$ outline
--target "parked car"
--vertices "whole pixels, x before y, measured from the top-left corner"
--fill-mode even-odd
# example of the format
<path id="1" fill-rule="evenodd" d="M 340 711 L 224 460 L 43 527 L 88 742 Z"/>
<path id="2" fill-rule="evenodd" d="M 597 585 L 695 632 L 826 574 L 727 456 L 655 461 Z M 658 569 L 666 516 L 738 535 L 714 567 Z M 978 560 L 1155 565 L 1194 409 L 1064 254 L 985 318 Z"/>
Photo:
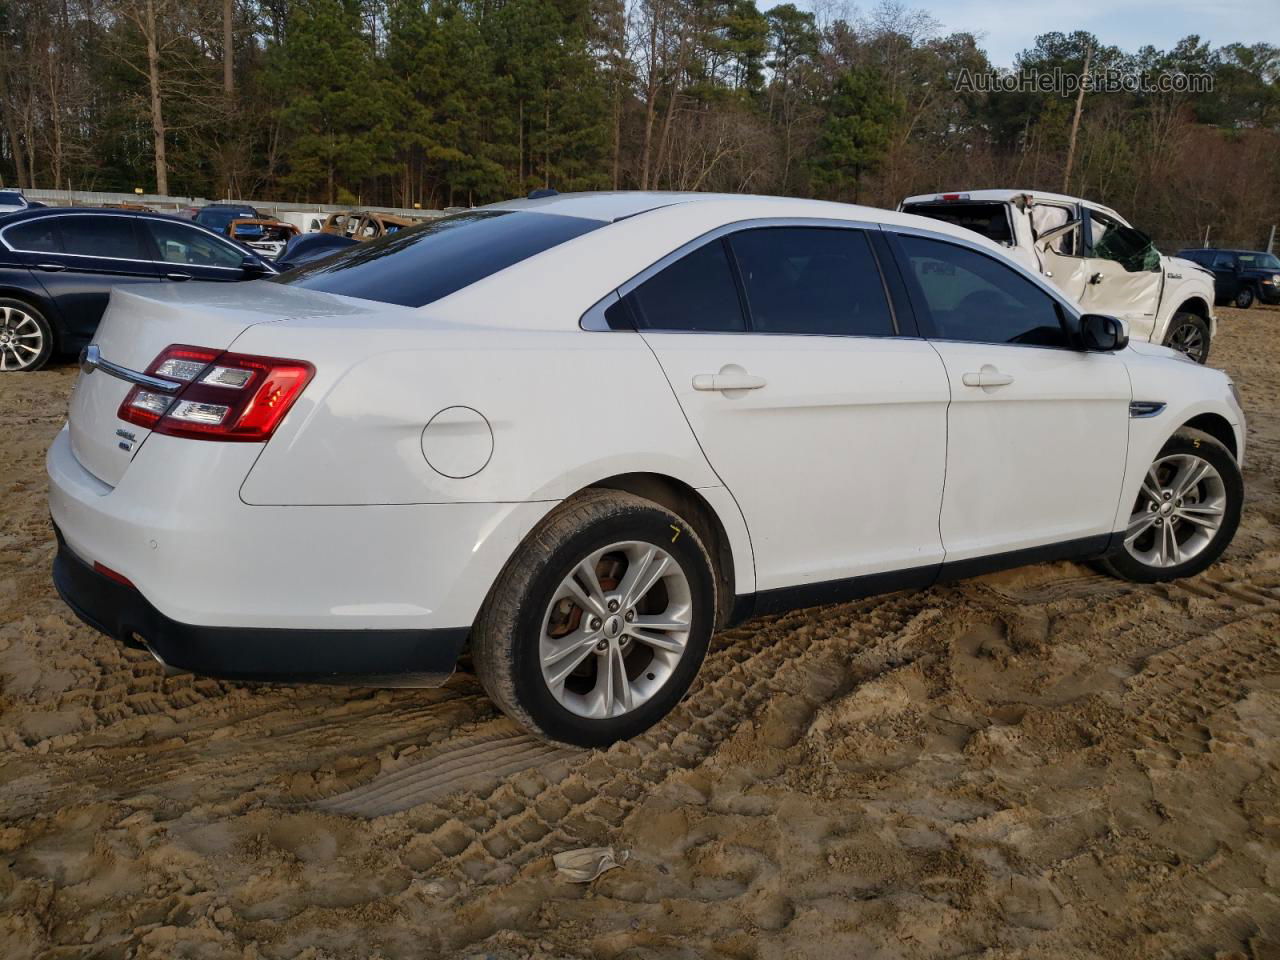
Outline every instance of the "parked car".
<path id="1" fill-rule="evenodd" d="M 1191 261 L 1162 255 L 1148 236 L 1131 226 L 1118 212 L 1087 200 L 1055 194 L 1003 189 L 909 196 L 898 209 L 968 228 L 1002 245 L 1010 256 L 1046 277 L 1084 309 L 1125 319 L 1134 338 L 1170 346 L 1203 363 L 1208 359 L 1215 328 L 1213 278 Z"/>
<path id="2" fill-rule="evenodd" d="M 0 372 L 33 371 L 41 368 L 57 353 L 76 353 L 91 340 L 113 288 L 197 279 L 222 281 L 252 279 L 276 273 L 268 263 L 250 251 L 205 228 L 175 217 L 121 210 L 74 208 L 41 208 L 9 215 L 0 226 Z"/>
<path id="3" fill-rule="evenodd" d="M 21 190 L 5 189 L 0 189 L 0 215 L 21 211 L 25 209 L 30 205 Z"/>
<path id="4" fill-rule="evenodd" d="M 397 232 L 420 222 L 406 217 L 374 212 L 345 212 L 332 214 L 327 218 L 321 230 L 325 233 L 348 236 L 358 241 L 367 241 Z"/>
<path id="5" fill-rule="evenodd" d="M 344 235 L 321 233 L 309 233 L 295 236 L 288 243 L 284 251 L 275 262 L 276 267 L 282 272 L 293 269 L 301 265 L 330 255 L 358 243 L 355 239 Z"/>
<path id="6" fill-rule="evenodd" d="M 275 261 L 283 252 L 289 240 L 298 234 L 298 229 L 291 224 L 270 218 L 243 218 L 231 221 L 227 231 L 229 236 L 268 259 Z"/>
<path id="7" fill-rule="evenodd" d="M 1181 250 L 1177 256 L 1195 263 L 1211 272 L 1215 280 L 1215 293 L 1218 302 L 1230 304 L 1241 309 L 1248 309 L 1256 299 L 1268 304 L 1280 304 L 1280 259 L 1269 252 L 1210 248 Z"/>
<path id="8" fill-rule="evenodd" d="M 1112 574 L 1145 583 L 1189 576 L 1212 564 L 1232 538 L 1241 515 L 1245 420 L 1229 377 L 1143 341 L 1127 346 L 1123 320 L 1091 314 L 975 232 L 917 216 L 817 201 L 635 192 L 514 201 L 439 219 L 251 286 L 119 288 L 81 367 L 66 426 L 48 452 L 51 512 L 60 541 L 53 576 L 61 595 L 89 625 L 150 650 L 164 664 L 222 677 L 426 685 L 444 682 L 465 645 L 488 694 L 511 716 L 549 740 L 594 746 L 633 736 L 664 717 L 690 688 L 714 630 L 753 614 L 837 601 L 1045 560 L 1098 558 Z"/>
<path id="9" fill-rule="evenodd" d="M 213 203 L 200 208 L 194 216 L 194 222 L 228 236 L 231 222 L 237 219 L 246 218 L 259 218 L 260 214 L 254 207 L 248 205 L 231 203 Z"/>

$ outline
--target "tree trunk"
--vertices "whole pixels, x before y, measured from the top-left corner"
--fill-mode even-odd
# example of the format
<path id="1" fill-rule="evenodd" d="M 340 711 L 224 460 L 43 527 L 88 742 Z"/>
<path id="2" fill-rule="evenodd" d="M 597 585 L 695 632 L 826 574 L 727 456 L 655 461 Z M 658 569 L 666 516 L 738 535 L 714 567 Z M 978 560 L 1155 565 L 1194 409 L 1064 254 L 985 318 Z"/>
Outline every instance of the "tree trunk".
<path id="1" fill-rule="evenodd" d="M 1087 48 L 1081 79 L 1080 87 L 1077 96 L 1069 139 L 1067 156 L 1064 170 L 1062 192 L 1065 194 L 1069 192 L 1069 183 L 1075 152 L 1078 130 L 1080 122 L 1085 91 L 1084 79 L 1088 76 L 1091 54 L 1091 49 Z"/>
<path id="2" fill-rule="evenodd" d="M 154 137 L 154 148 L 157 192 L 161 195 L 168 195 L 169 191 L 168 185 L 165 146 L 165 128 L 162 109 L 162 97 L 160 85 L 159 54 L 154 0 L 146 0 L 145 14 L 146 18 L 146 32 L 152 122 Z"/>
<path id="3" fill-rule="evenodd" d="M 229 99 L 234 92 L 233 49 L 234 40 L 233 35 L 234 0 L 223 0 L 223 38 L 224 48 L 223 79 L 224 91 Z"/>
<path id="4" fill-rule="evenodd" d="M 648 57 L 646 85 L 646 112 L 642 150 L 640 182 L 640 190 L 649 189 L 649 183 L 653 126 L 656 114 L 656 101 L 659 85 L 656 75 L 658 64 L 657 42 L 658 26 L 658 11 L 655 6 L 651 11 L 651 21 L 648 40 Z"/>
<path id="5" fill-rule="evenodd" d="M 550 90 L 548 87 L 545 93 L 544 145 L 544 187 L 550 188 L 550 164 L 551 148 L 550 125 Z"/>
<path id="6" fill-rule="evenodd" d="M 14 120 L 13 107 L 10 101 L 7 86 L 8 52 L 7 48 L 0 48 L 0 110 L 13 154 L 18 187 L 24 189 L 34 187 L 29 178 L 19 126 Z"/>

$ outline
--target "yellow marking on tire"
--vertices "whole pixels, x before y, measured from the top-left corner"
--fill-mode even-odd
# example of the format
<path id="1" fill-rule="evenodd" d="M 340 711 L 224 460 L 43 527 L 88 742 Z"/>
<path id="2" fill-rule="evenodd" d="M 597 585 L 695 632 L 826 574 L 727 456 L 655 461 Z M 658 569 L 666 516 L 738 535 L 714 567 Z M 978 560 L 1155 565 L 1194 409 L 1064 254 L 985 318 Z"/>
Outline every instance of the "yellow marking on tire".
<path id="1" fill-rule="evenodd" d="M 674 532 L 671 542 L 675 543 L 679 536 L 681 532 L 681 528 L 674 524 L 670 525 L 670 527 Z"/>

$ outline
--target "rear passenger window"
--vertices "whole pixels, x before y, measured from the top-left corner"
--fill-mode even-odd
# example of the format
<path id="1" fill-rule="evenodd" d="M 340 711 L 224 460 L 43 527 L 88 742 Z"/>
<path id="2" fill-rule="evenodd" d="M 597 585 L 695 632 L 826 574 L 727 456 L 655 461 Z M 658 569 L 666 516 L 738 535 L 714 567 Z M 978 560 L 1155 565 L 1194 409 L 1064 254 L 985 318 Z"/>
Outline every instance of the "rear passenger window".
<path id="1" fill-rule="evenodd" d="M 1029 279 L 994 258 L 955 244 L 904 235 L 898 238 L 909 264 L 909 270 L 932 323 L 934 337 L 945 340 L 1061 347 L 1069 346 L 1061 324 L 1055 300 Z"/>
<path id="2" fill-rule="evenodd" d="M 893 336 L 894 326 L 879 268 L 866 236 L 861 230 L 821 228 L 781 227 L 749 230 L 736 234 L 730 239 L 744 287 L 753 333 L 873 336 Z"/>
<path id="3" fill-rule="evenodd" d="M 715 240 L 700 247 L 671 264 L 639 286 L 629 297 L 637 325 L 642 329 L 673 331 L 725 332 L 744 332 L 745 324 L 736 285 L 723 241 Z"/>
<path id="4" fill-rule="evenodd" d="M 132 219 L 118 216 L 73 216 L 59 218 L 65 253 L 81 256 L 136 260 L 149 260 L 140 247 L 135 233 Z"/>
<path id="5" fill-rule="evenodd" d="M 49 217 L 34 220 L 19 224 L 5 231 L 4 237 L 13 249 L 22 251 L 48 253 L 62 253 L 63 249 L 60 233 L 56 222 L 59 218 Z"/>

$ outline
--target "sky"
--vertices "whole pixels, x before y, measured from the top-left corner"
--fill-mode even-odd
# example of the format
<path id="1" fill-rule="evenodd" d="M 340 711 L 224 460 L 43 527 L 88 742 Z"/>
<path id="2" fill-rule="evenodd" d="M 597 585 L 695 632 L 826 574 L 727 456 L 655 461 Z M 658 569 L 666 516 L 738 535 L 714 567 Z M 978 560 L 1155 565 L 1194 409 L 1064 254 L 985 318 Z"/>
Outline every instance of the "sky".
<path id="1" fill-rule="evenodd" d="M 903 0 L 904 7 L 925 9 L 941 22 L 944 34 L 963 31 L 980 35 L 980 43 L 996 67 L 1012 67 L 1016 54 L 1031 46 L 1037 34 L 1054 31 L 1069 33 L 1080 28 L 1094 33 L 1104 43 L 1132 52 L 1147 44 L 1166 50 L 1188 34 L 1195 33 L 1215 48 L 1232 42 L 1280 44 L 1280 0 L 1070 0 L 1019 0 Z M 863 0 L 857 5 L 864 11 L 876 5 L 874 0 Z"/>

